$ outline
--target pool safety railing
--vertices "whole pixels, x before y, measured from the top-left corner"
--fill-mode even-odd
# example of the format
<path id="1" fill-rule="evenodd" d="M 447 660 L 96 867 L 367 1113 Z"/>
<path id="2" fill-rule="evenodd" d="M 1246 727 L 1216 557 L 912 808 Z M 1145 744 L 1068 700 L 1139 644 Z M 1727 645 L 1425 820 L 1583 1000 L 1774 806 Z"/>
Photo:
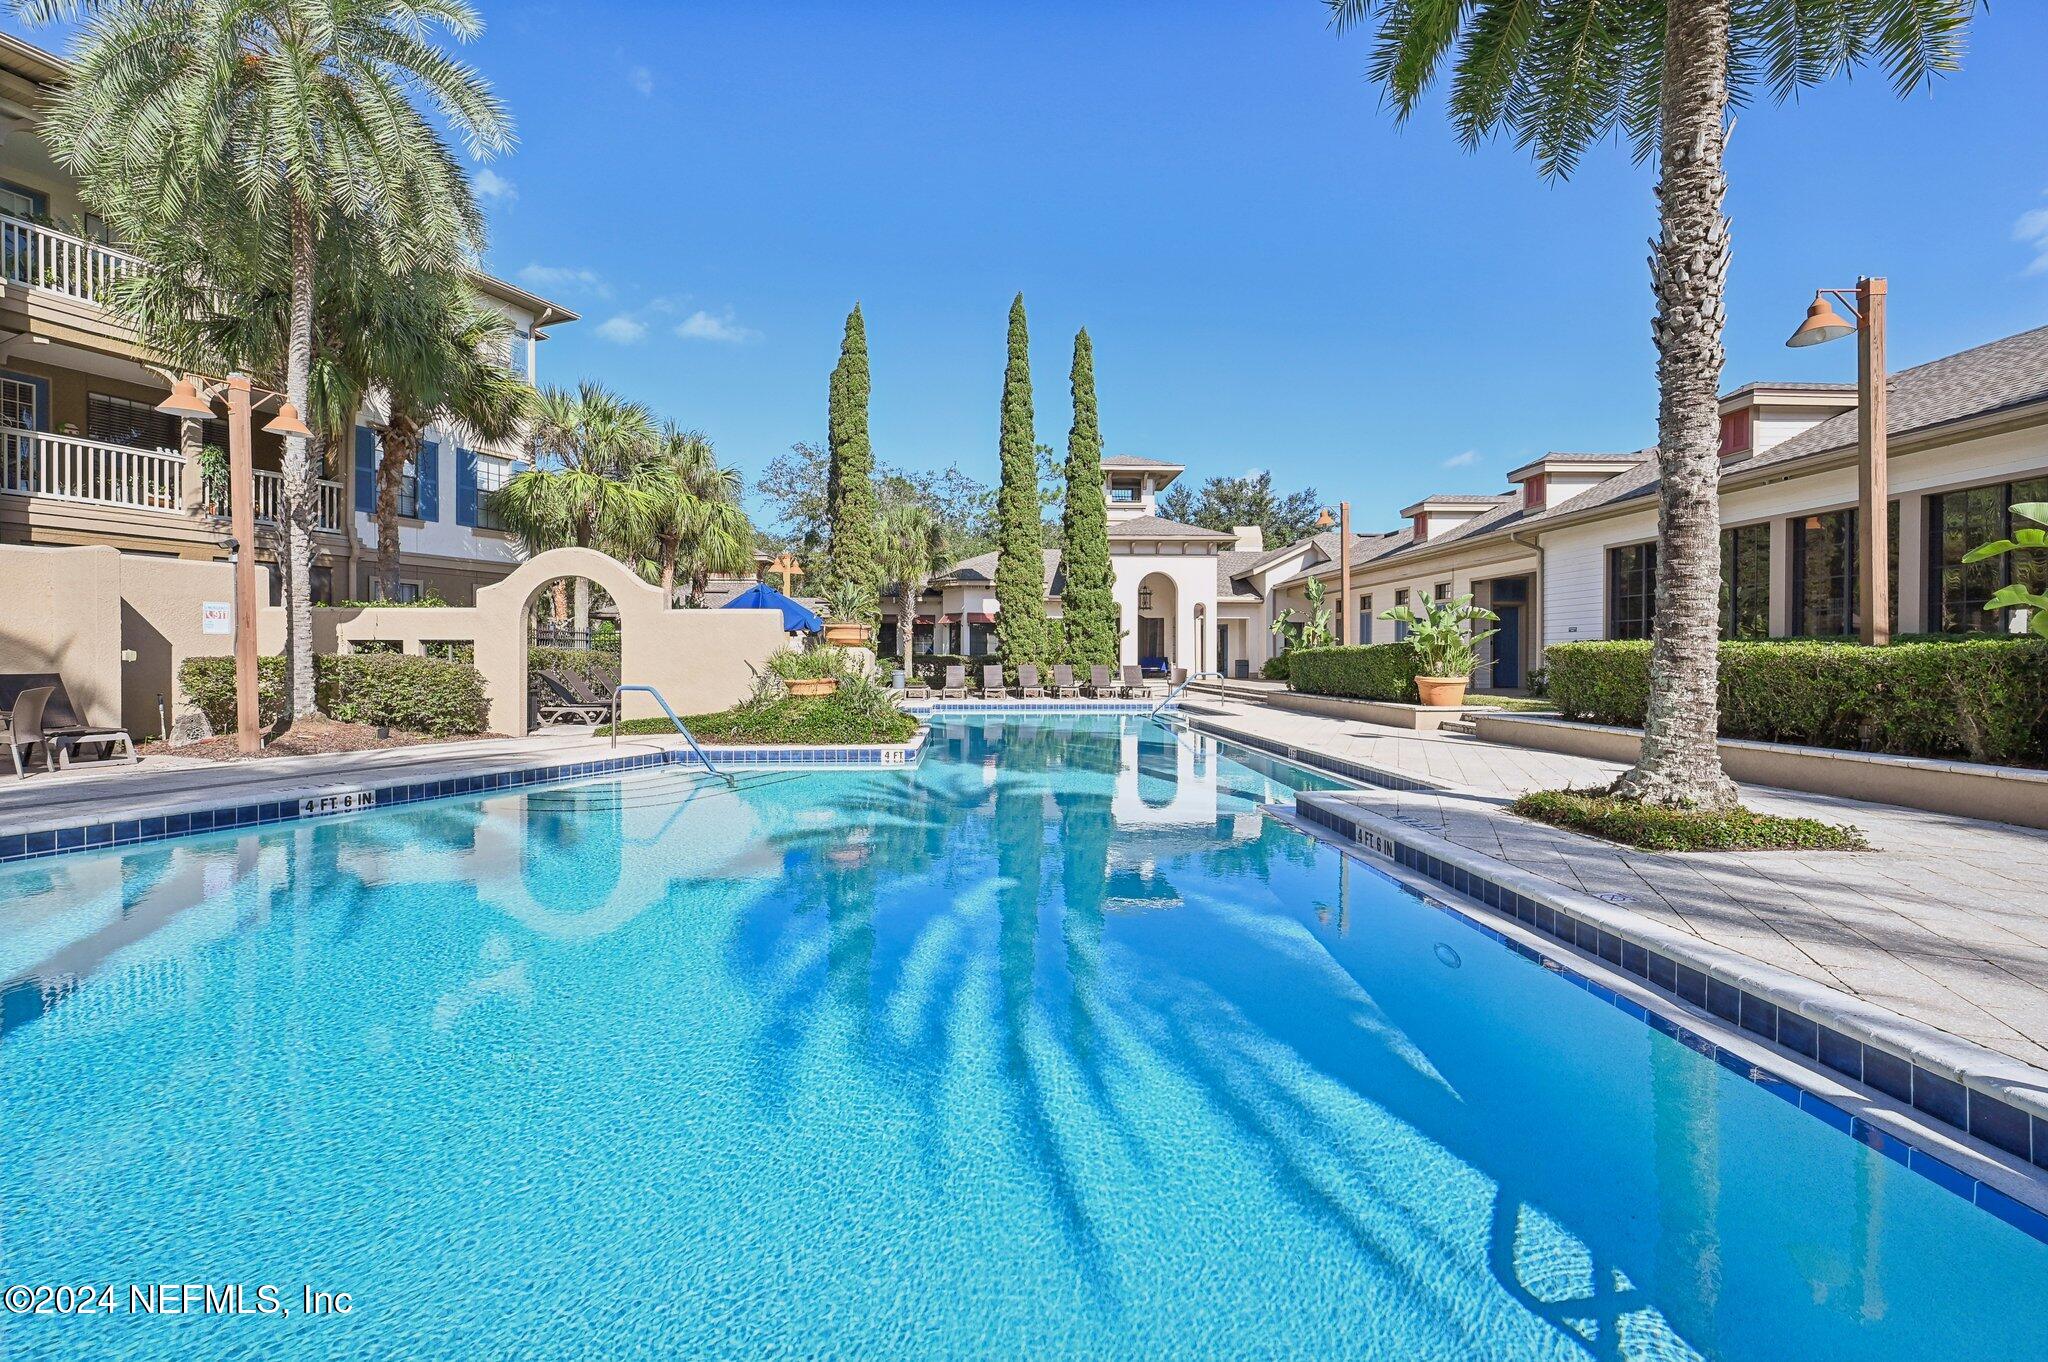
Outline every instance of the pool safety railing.
<path id="1" fill-rule="evenodd" d="M 631 684 L 614 687 L 610 702 L 610 727 L 611 747 L 617 745 L 620 704 L 619 697 L 628 690 L 651 695 L 707 771 L 723 780 L 730 788 L 736 785 L 735 776 L 718 768 L 704 751 L 688 728 L 657 689 L 649 685 Z"/>
<path id="2" fill-rule="evenodd" d="M 1150 711 L 1149 717 L 1157 717 L 1167 706 L 1171 704 L 1196 681 L 1204 679 L 1214 679 L 1220 682 L 1228 680 L 1221 672 L 1210 671 L 1190 674 L 1171 690 L 1166 697 Z"/>

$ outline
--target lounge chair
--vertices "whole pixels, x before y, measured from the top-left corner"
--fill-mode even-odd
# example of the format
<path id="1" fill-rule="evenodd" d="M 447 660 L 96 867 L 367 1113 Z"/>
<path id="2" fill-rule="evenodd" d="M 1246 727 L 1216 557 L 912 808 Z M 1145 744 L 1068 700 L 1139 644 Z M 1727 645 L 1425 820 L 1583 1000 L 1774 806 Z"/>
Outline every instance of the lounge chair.
<path id="1" fill-rule="evenodd" d="M 1144 677 L 1141 667 L 1137 665 L 1124 665 L 1122 669 L 1121 694 L 1128 698 L 1149 698 L 1153 693 L 1153 684 Z"/>
<path id="2" fill-rule="evenodd" d="M 1111 679 L 1112 673 L 1109 667 L 1101 665 L 1093 665 L 1090 669 L 1090 681 L 1084 689 L 1086 694 L 1095 698 L 1111 698 L 1116 694 L 1118 689 Z"/>
<path id="3" fill-rule="evenodd" d="M 1053 679 L 1050 689 L 1053 698 L 1067 698 L 1077 696 L 1081 693 L 1081 687 L 1076 683 L 1072 666 L 1068 664 L 1056 664 L 1053 671 Z"/>
<path id="4" fill-rule="evenodd" d="M 43 749 L 43 770 L 55 768 L 72 765 L 72 752 L 86 743 L 105 743 L 102 758 L 113 758 L 116 745 L 126 753 L 131 766 L 142 759 L 135 755 L 135 741 L 125 729 L 92 723 L 55 723 L 53 719 L 60 699 L 63 713 L 73 713 L 69 694 L 63 694 L 63 681 L 51 686 L 34 686 L 14 696 L 14 707 L 8 711 L 8 754 L 14 758 L 14 774 L 26 778 L 29 772 L 20 757 L 26 747 Z"/>
<path id="5" fill-rule="evenodd" d="M 979 689 L 980 699 L 1007 698 L 1008 688 L 1005 682 L 1003 666 L 997 664 L 985 664 L 982 669 L 982 678 Z"/>
<path id="6" fill-rule="evenodd" d="M 543 722 L 552 724 L 567 723 L 600 723 L 609 716 L 611 699 L 599 696 L 578 674 L 550 670 L 537 673 L 536 678 L 543 693 L 539 701 L 539 713 Z"/>
<path id="7" fill-rule="evenodd" d="M 1019 666 L 1019 683 L 1017 688 L 1020 698 L 1045 698 L 1046 692 L 1040 681 L 1037 665 L 1025 663 Z"/>
<path id="8" fill-rule="evenodd" d="M 936 692 L 936 699 L 967 699 L 967 686 L 964 665 L 949 665 L 946 669 L 944 683 Z"/>

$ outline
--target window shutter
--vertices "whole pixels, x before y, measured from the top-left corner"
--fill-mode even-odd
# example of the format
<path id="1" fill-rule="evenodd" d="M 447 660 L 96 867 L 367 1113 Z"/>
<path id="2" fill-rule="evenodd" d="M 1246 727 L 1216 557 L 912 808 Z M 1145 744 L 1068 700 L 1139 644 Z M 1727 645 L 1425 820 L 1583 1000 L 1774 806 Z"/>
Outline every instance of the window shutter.
<path id="1" fill-rule="evenodd" d="M 376 469 L 378 454 L 378 442 L 374 431 L 367 427 L 359 425 L 355 428 L 355 494 L 354 499 L 356 511 L 367 516 L 374 516 L 377 504 Z"/>
<path id="2" fill-rule="evenodd" d="M 468 527 L 476 526 L 478 517 L 477 455 L 474 450 L 458 447 L 456 454 L 456 511 L 458 524 Z"/>
<path id="3" fill-rule="evenodd" d="M 418 514 L 421 521 L 432 522 L 439 520 L 438 477 L 438 444 L 433 441 L 427 441 L 422 444 L 418 457 Z"/>

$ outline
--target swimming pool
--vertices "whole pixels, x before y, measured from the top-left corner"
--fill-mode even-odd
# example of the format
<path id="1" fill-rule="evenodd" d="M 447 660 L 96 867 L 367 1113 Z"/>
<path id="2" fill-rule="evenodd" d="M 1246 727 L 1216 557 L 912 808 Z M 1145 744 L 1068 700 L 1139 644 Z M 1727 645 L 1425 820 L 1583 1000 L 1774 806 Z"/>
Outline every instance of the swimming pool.
<path id="1" fill-rule="evenodd" d="M 188 1356 L 240 1346 L 259 1356 L 860 1356 L 1904 1359 L 2039 1357 L 2031 1311 L 2048 1295 L 2048 1247 L 1257 810 L 1320 778 L 1138 718 L 1006 719 L 941 715 L 914 772 L 748 774 L 737 792 L 674 770 L 35 862 L 0 872 L 0 978 L 9 979 L 0 1059 L 0 1283 L 105 1284 L 186 1283 L 273 1285 L 292 1317 L 0 1318 L 0 1355 Z M 303 1317 L 302 1288 L 350 1294 L 349 1313 Z"/>

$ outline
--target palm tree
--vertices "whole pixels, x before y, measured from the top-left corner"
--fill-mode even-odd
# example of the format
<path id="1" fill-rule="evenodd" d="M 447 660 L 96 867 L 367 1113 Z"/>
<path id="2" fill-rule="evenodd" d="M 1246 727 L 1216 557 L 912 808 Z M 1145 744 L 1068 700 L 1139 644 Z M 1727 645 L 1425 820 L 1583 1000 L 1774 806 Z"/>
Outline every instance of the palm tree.
<path id="1" fill-rule="evenodd" d="M 1614 792 L 1646 804 L 1725 807 L 1736 797 L 1718 756 L 1718 407 L 1729 234 L 1722 211 L 1727 106 L 1761 80 L 1780 100 L 1869 59 L 1882 63 L 1901 95 L 1956 67 L 1975 0 L 1640 0 L 1625 4 L 1575 0 L 1327 0 L 1340 32 L 1369 22 L 1378 28 L 1370 75 L 1388 90 L 1397 119 L 1407 120 L 1450 57 L 1449 112 L 1468 149 L 1503 130 L 1532 152 L 1546 177 L 1568 177 L 1586 146 L 1612 133 L 1627 135 L 1640 158 L 1658 155 L 1660 232 L 1651 256 L 1659 387 L 1659 540 L 1656 616 L 1648 709 L 1640 758 Z"/>
<path id="2" fill-rule="evenodd" d="M 679 576 L 686 582 L 691 599 L 701 598 L 711 573 L 740 573 L 752 565 L 754 531 L 739 502 L 743 484 L 739 470 L 718 465 L 712 443 L 699 432 L 683 430 L 671 424 L 663 429 L 658 445 L 641 466 L 635 481 L 645 489 L 650 501 L 649 542 L 652 572 L 672 603 Z"/>
<path id="3" fill-rule="evenodd" d="M 901 666 L 906 676 L 911 674 L 916 610 L 932 576 L 946 566 L 947 538 L 944 522 L 930 507 L 919 501 L 899 501 L 887 507 L 882 515 L 881 564 L 885 581 L 895 586 L 898 603 L 898 635 Z"/>
<path id="4" fill-rule="evenodd" d="M 33 22 L 84 20 L 72 80 L 49 107 L 43 127 L 60 164 L 79 177 L 84 200 L 123 240 L 140 241 L 225 208 L 236 212 L 288 262 L 289 300 L 285 374 L 287 396 L 302 412 L 310 409 L 320 237 L 330 230 L 362 233 L 391 264 L 457 264 L 482 241 L 482 218 L 443 124 L 479 159 L 511 146 L 509 121 L 484 79 L 429 40 L 435 28 L 466 42 L 482 27 L 463 0 L 16 0 L 16 12 Z M 289 709 L 298 716 L 315 712 L 308 585 L 317 515 L 316 469 L 307 440 L 293 437 L 286 446 L 281 510 L 287 551 Z M 436 116 L 414 105 L 421 96 Z"/>
<path id="5" fill-rule="evenodd" d="M 388 410 L 377 473 L 377 573 L 380 592 L 389 590 L 398 572 L 398 501 L 405 468 L 420 454 L 427 428 L 437 422 L 458 424 L 470 437 L 491 443 L 520 436 L 536 399 L 530 384 L 499 362 L 513 325 L 503 314 L 477 303 L 460 278 L 440 271 L 415 271 L 397 280 L 377 325 L 367 332 L 368 374 L 385 395 Z"/>
<path id="6" fill-rule="evenodd" d="M 529 440 L 534 466 L 512 477 L 493 497 L 492 508 L 535 550 L 561 546 L 593 547 L 634 559 L 650 538 L 654 502 L 643 469 L 658 437 L 652 415 L 644 405 L 623 399 L 600 384 L 586 381 L 574 393 L 552 387 L 541 390 L 534 404 Z M 590 592 L 588 579 L 576 578 L 573 623 L 579 635 L 589 628 Z"/>

